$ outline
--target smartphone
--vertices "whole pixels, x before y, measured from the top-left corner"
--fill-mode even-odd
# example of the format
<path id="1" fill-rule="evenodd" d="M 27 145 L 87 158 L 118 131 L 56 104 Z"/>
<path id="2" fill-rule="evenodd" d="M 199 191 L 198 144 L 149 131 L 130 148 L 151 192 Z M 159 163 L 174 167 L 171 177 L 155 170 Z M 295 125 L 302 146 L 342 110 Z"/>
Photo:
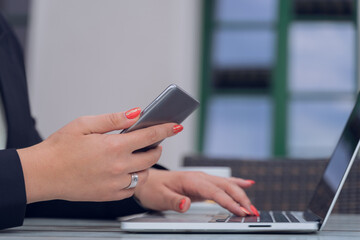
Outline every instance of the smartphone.
<path id="1" fill-rule="evenodd" d="M 175 84 L 171 84 L 154 100 L 141 112 L 139 120 L 135 124 L 128 128 L 123 130 L 121 133 L 125 133 L 144 128 L 160 124 L 169 123 L 173 122 L 179 124 L 185 120 L 190 114 L 198 108 L 199 102 L 192 97 L 187 93 Z M 142 152 L 154 148 L 162 142 L 161 141 L 147 147 L 137 150 Z"/>

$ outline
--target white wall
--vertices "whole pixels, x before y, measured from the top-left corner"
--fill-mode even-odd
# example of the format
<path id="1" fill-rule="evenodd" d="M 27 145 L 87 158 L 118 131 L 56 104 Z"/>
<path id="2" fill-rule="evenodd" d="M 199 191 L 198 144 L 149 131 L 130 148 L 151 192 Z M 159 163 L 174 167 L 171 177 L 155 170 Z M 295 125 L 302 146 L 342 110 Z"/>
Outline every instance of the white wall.
<path id="1" fill-rule="evenodd" d="M 137 106 L 144 107 L 169 84 L 176 83 L 197 97 L 198 76 L 200 23 L 200 0 L 153 0 L 149 1 L 89 0 L 33 0 L 30 25 L 27 66 L 32 110 L 37 120 L 37 125 L 43 137 L 47 137 L 63 125 L 79 116 L 121 111 Z M 183 155 L 195 151 L 196 135 L 196 115 L 184 122 L 184 132 L 163 143 L 164 149 L 160 163 L 171 168 L 178 167 Z"/>

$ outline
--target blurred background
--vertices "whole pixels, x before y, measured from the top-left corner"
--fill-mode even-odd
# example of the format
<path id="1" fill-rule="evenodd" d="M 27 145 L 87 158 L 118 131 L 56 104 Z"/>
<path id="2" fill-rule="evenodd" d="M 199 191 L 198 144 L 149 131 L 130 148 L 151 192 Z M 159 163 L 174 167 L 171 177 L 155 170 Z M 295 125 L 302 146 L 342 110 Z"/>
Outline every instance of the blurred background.
<path id="1" fill-rule="evenodd" d="M 13 26 L 25 49 L 30 96 L 33 114 L 37 120 L 37 126 L 44 138 L 77 116 L 122 111 L 138 106 L 145 108 L 168 84 L 175 83 L 200 100 L 201 108 L 192 116 L 184 122 L 185 131 L 164 143 L 164 153 L 160 162 L 170 168 L 179 168 L 184 154 L 199 153 L 213 157 L 261 160 L 277 158 L 325 158 L 330 156 L 350 112 L 358 90 L 358 3 L 354 0 L 182 0 L 175 1 L 159 0 L 144 1 L 86 0 L 0 0 L 0 9 Z"/>

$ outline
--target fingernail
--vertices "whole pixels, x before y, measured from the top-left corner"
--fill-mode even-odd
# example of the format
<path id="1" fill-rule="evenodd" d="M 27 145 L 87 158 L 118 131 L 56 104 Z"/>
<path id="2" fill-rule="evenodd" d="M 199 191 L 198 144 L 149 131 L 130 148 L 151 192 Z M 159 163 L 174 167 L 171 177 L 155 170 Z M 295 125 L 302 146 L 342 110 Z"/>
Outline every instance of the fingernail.
<path id="1" fill-rule="evenodd" d="M 185 198 L 181 200 L 179 205 L 179 209 L 182 210 L 184 209 L 184 204 L 185 206 L 186 199 Z"/>
<path id="2" fill-rule="evenodd" d="M 126 118 L 131 119 L 133 119 L 137 117 L 141 113 L 141 109 L 138 107 L 136 108 L 134 108 L 125 112 L 125 114 Z"/>
<path id="3" fill-rule="evenodd" d="M 248 182 L 250 184 L 255 184 L 255 181 L 253 180 L 246 180 L 246 182 Z"/>
<path id="4" fill-rule="evenodd" d="M 261 216 L 260 215 L 258 211 L 255 207 L 256 206 L 251 205 L 250 207 L 251 211 L 257 216 Z"/>
<path id="5" fill-rule="evenodd" d="M 175 125 L 173 128 L 173 132 L 176 134 L 182 131 L 183 130 L 183 126 L 181 125 Z"/>
<path id="6" fill-rule="evenodd" d="M 240 208 L 245 214 L 250 215 L 251 215 L 251 213 L 243 207 L 240 206 Z"/>

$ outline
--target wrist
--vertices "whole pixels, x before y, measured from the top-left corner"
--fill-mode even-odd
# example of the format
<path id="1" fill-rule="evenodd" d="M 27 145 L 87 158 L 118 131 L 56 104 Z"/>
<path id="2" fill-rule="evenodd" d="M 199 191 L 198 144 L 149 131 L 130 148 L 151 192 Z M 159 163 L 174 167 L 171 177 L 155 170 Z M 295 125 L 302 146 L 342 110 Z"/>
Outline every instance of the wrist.
<path id="1" fill-rule="evenodd" d="M 27 204 L 35 202 L 50 200 L 55 199 L 56 197 L 54 190 L 52 186 L 52 180 L 50 176 L 52 176 L 51 168 L 47 163 L 46 165 L 46 160 L 49 159 L 49 154 L 42 150 L 42 143 L 30 147 L 16 150 L 19 156 L 21 163 L 24 177 L 25 185 L 26 192 Z"/>

